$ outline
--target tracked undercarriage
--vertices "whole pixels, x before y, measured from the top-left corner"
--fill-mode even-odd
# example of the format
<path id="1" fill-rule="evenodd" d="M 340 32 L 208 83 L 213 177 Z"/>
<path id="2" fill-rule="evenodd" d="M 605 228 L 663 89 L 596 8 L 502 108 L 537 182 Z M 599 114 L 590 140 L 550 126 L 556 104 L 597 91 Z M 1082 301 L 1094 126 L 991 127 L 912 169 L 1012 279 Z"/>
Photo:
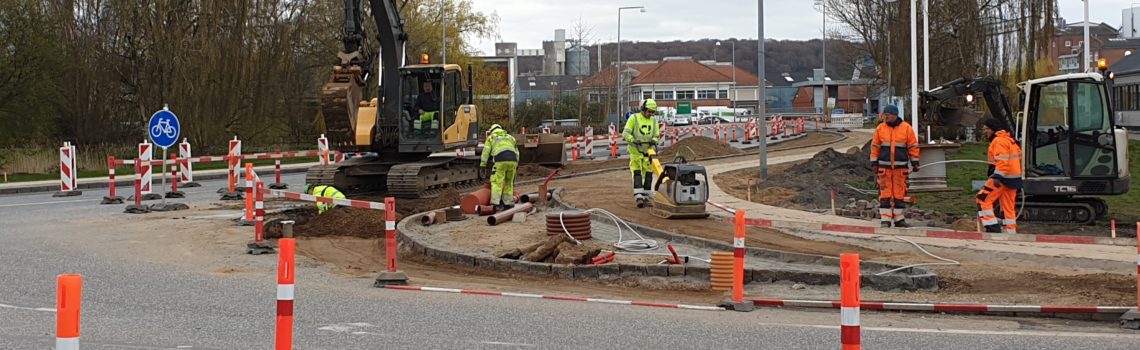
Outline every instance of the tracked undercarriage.
<path id="1" fill-rule="evenodd" d="M 431 157 L 418 161 L 402 162 L 386 161 L 378 156 L 353 157 L 341 163 L 309 168 L 305 181 L 310 184 L 334 186 L 346 194 L 355 194 L 383 192 L 390 196 L 400 198 L 434 198 L 450 189 L 460 192 L 480 186 L 483 181 L 479 176 L 477 160 L 452 157 Z"/>

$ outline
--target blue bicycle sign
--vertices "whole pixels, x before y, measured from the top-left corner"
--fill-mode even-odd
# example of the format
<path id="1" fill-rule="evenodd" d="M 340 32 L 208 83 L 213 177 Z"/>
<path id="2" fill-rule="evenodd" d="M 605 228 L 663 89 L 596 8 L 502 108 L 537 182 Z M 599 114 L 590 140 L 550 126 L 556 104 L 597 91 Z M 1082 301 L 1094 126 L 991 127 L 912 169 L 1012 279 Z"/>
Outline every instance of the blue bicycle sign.
<path id="1" fill-rule="evenodd" d="M 150 140 L 156 145 L 163 148 L 171 147 L 177 142 L 180 131 L 180 126 L 177 117 L 165 107 L 153 114 L 148 125 L 149 135 Z"/>

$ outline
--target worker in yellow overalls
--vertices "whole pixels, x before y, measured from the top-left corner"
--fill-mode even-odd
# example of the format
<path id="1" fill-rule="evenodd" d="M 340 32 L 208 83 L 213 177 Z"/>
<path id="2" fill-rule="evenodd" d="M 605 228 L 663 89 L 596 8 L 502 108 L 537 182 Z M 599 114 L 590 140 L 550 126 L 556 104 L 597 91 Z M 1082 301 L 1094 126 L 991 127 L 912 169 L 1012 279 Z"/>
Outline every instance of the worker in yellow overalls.
<path id="1" fill-rule="evenodd" d="M 635 113 L 628 118 L 622 133 L 623 139 L 627 144 L 627 150 L 630 156 L 630 169 L 633 178 L 634 198 L 638 207 L 643 207 L 648 204 L 651 193 L 654 173 L 651 162 L 646 153 L 651 149 L 655 149 L 660 139 L 660 129 L 654 115 L 657 110 L 657 105 L 654 99 L 647 99 L 642 102 L 639 113 Z"/>
<path id="2" fill-rule="evenodd" d="M 486 168 L 489 160 L 493 160 L 493 164 L 491 180 L 491 194 L 490 203 L 494 206 L 495 210 L 499 211 L 513 207 L 514 182 L 518 164 L 519 154 L 516 139 L 498 124 L 494 124 L 488 130 L 489 135 L 485 143 L 481 156 L 480 167 Z"/>

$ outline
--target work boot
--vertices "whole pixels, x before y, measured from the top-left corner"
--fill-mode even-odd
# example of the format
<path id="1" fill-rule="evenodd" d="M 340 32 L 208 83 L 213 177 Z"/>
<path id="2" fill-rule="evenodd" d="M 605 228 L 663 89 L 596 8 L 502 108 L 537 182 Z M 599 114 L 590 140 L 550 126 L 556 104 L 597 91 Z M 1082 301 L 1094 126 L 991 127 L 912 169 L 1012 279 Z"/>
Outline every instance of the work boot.
<path id="1" fill-rule="evenodd" d="M 504 207 L 502 204 L 497 204 L 493 205 L 494 212 L 500 212 L 506 209 Z"/>
<path id="2" fill-rule="evenodd" d="M 901 220 L 894 223 L 894 227 L 899 228 L 906 228 L 913 227 L 904 221 L 906 220 Z"/>
<path id="3" fill-rule="evenodd" d="M 1000 225 L 996 224 L 992 225 L 989 225 L 985 226 L 985 232 L 988 233 L 1002 233 L 1002 229 Z"/>
<path id="4" fill-rule="evenodd" d="M 503 204 L 503 210 L 508 210 L 514 208 L 514 204 Z"/>
<path id="5" fill-rule="evenodd" d="M 884 228 L 889 228 L 891 227 L 891 223 L 886 221 L 882 221 L 881 223 L 881 227 Z"/>

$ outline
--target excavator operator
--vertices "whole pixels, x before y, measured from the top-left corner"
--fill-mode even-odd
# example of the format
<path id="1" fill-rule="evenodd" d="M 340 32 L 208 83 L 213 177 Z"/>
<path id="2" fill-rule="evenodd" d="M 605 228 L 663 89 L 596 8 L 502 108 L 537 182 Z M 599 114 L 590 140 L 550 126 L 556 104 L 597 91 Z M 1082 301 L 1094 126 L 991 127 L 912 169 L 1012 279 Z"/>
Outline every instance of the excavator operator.
<path id="1" fill-rule="evenodd" d="M 419 117 L 418 121 L 415 125 L 415 130 L 428 129 L 439 129 L 437 114 L 440 108 L 440 100 L 439 95 L 434 92 L 432 83 L 429 80 L 422 83 L 422 89 L 416 100 L 416 107 Z"/>
<path id="2" fill-rule="evenodd" d="M 630 155 L 630 168 L 633 178 L 634 198 L 639 207 L 647 203 L 651 194 L 654 173 L 650 160 L 647 155 L 648 150 L 657 146 L 660 136 L 659 125 L 654 117 L 657 107 L 655 100 L 647 99 L 642 102 L 639 113 L 634 114 L 629 117 L 622 132 L 623 139 L 627 144 L 627 150 Z"/>
<path id="3" fill-rule="evenodd" d="M 882 227 L 911 227 L 905 221 L 905 200 L 908 188 L 907 180 L 909 173 L 908 164 L 916 173 L 919 169 L 920 152 L 918 148 L 917 139 L 913 127 L 899 117 L 897 107 L 893 105 L 887 105 L 883 110 L 884 121 L 876 127 L 871 145 L 870 160 L 871 170 L 876 174 L 879 191 L 879 209 Z"/>
<path id="4" fill-rule="evenodd" d="M 1018 190 L 1022 188 L 1022 155 L 1020 146 L 1012 137 L 1007 126 L 1001 120 L 992 118 L 984 121 L 983 133 L 991 141 L 988 149 L 989 169 L 989 178 L 977 196 L 980 217 L 987 233 L 1001 233 L 1003 226 L 1005 233 L 1016 234 L 1016 219 L 1018 214 L 1016 208 L 1016 199 Z M 999 206 L 1003 217 L 1000 227 L 994 206 L 995 201 Z"/>

